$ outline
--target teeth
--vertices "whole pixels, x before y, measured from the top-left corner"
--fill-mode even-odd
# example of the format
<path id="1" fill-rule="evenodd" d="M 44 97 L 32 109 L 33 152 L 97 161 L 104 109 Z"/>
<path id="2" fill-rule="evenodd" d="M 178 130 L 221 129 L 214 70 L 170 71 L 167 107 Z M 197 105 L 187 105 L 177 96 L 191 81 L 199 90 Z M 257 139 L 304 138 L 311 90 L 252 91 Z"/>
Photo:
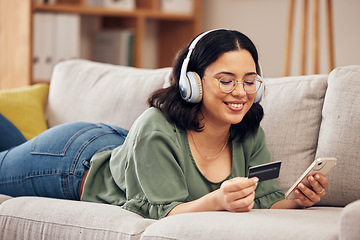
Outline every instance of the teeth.
<path id="1" fill-rule="evenodd" d="M 235 108 L 239 108 L 243 106 L 243 104 L 238 104 L 228 103 L 228 105 Z"/>

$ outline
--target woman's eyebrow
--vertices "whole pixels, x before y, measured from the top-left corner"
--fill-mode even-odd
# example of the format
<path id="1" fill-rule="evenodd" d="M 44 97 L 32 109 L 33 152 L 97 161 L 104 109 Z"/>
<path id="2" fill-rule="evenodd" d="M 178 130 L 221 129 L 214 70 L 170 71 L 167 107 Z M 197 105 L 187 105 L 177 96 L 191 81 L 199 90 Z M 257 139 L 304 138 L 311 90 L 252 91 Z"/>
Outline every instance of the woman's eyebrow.
<path id="1" fill-rule="evenodd" d="M 214 76 L 223 74 L 230 75 L 235 77 L 237 75 L 231 72 L 223 71 L 224 72 L 219 72 L 214 75 Z M 255 75 L 258 73 L 254 72 L 248 72 L 243 75 L 245 76 Z"/>
<path id="2" fill-rule="evenodd" d="M 254 72 L 249 72 L 244 74 L 246 75 L 244 76 L 255 75 L 258 73 Z"/>
<path id="3" fill-rule="evenodd" d="M 222 71 L 224 72 L 219 72 L 215 74 L 216 75 L 214 76 L 223 74 L 235 76 L 235 74 L 231 72 Z"/>

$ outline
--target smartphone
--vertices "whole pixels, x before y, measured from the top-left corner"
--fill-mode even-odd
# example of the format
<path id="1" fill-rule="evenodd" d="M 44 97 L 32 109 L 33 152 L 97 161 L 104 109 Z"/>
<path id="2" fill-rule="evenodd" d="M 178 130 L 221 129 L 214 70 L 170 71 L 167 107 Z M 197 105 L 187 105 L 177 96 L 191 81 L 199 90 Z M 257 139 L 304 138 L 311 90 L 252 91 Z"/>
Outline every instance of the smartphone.
<path id="1" fill-rule="evenodd" d="M 280 169 L 281 165 L 281 161 L 276 161 L 278 162 L 273 162 L 255 166 L 249 168 L 248 171 L 248 178 L 254 177 L 258 177 L 259 179 L 259 181 L 264 181 L 276 178 L 279 176 Z"/>
<path id="2" fill-rule="evenodd" d="M 327 157 L 329 158 L 317 158 L 304 172 L 298 179 L 289 189 L 286 193 L 285 196 L 286 199 L 296 199 L 296 195 L 295 195 L 294 191 L 298 186 L 301 181 L 306 187 L 311 187 L 311 186 L 307 178 L 311 175 L 315 175 L 316 173 L 320 173 L 325 176 L 327 175 L 332 168 L 336 165 L 337 159 L 335 158 L 331 158 Z"/>

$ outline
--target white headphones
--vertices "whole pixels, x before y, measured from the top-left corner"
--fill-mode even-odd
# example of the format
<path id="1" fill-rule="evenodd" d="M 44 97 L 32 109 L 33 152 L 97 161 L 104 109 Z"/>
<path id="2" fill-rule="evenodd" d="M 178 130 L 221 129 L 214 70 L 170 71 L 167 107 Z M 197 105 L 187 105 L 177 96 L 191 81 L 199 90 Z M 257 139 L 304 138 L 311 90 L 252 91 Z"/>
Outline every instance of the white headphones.
<path id="1" fill-rule="evenodd" d="M 202 37 L 206 35 L 211 32 L 218 30 L 230 30 L 228 29 L 214 29 L 205 32 L 197 36 L 189 46 L 187 55 L 183 61 L 180 74 L 179 85 L 180 94 L 185 101 L 192 103 L 199 103 L 202 99 L 202 85 L 200 76 L 195 72 L 188 72 L 187 69 L 190 59 L 193 50 Z M 254 102 L 258 102 L 261 98 L 262 92 L 263 92 L 264 84 L 261 84 L 261 86 L 257 93 L 256 98 Z M 259 67 L 262 74 L 261 66 L 259 62 Z"/>

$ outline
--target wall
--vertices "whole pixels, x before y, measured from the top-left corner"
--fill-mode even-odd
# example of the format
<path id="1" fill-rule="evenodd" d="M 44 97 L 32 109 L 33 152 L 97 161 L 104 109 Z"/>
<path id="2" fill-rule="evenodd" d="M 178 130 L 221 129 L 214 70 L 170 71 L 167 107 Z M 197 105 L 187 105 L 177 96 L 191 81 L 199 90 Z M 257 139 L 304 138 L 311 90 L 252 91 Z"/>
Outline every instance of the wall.
<path id="1" fill-rule="evenodd" d="M 286 34 L 288 15 L 288 0 L 203 0 L 204 4 L 204 30 L 208 30 L 214 28 L 226 28 L 237 29 L 250 37 L 258 48 L 260 58 L 265 77 L 278 77 L 283 75 L 284 67 L 284 55 Z M 360 65 L 360 0 L 333 0 L 333 23 L 335 59 L 335 67 L 356 64 Z M 292 60 L 291 69 L 291 75 L 300 75 L 300 52 L 301 8 L 300 4 L 302 0 L 298 0 L 295 5 L 296 7 L 294 27 L 294 35 Z M 327 40 L 325 5 L 325 0 L 320 0 L 320 42 L 320 73 L 328 73 Z M 312 28 L 310 18 L 308 24 L 309 35 L 308 36 L 308 53 L 307 74 L 313 73 L 311 46 Z M 311 10 L 312 0 L 309 0 L 309 17 L 311 17 Z"/>

